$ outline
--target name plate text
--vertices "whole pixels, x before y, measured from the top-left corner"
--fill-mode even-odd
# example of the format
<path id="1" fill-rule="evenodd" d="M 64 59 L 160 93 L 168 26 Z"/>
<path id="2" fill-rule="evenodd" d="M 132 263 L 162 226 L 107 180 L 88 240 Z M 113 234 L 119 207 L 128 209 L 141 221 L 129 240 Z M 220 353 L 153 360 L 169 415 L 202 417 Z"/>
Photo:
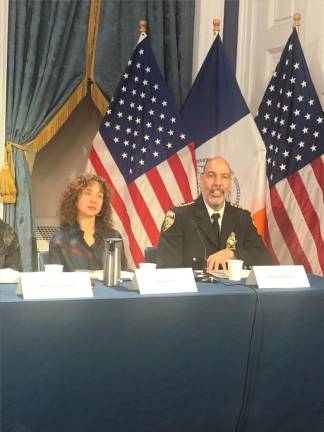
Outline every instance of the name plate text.
<path id="1" fill-rule="evenodd" d="M 89 273 L 85 272 L 56 272 L 37 272 L 27 273 L 21 273 L 19 279 L 16 291 L 16 294 L 22 295 L 24 299 L 29 300 L 44 299 L 91 298 L 93 295 Z"/>
<path id="2" fill-rule="evenodd" d="M 246 281 L 246 285 L 256 285 L 260 288 L 301 288 L 310 286 L 304 267 L 301 265 L 282 265 L 280 266 L 253 266 L 249 276 Z"/>
<path id="3" fill-rule="evenodd" d="M 161 294 L 180 293 L 197 292 L 197 286 L 194 277 L 193 270 L 190 268 L 176 268 L 174 269 L 136 269 L 132 283 L 134 289 L 139 290 L 141 294 Z"/>

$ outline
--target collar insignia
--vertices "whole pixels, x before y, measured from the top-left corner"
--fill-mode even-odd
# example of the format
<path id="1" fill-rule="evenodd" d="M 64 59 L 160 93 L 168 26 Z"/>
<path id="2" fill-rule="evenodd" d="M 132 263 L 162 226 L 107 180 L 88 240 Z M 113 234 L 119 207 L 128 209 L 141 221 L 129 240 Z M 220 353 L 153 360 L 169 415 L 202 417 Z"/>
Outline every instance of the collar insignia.
<path id="1" fill-rule="evenodd" d="M 173 211 L 169 210 L 166 215 L 162 226 L 162 230 L 165 232 L 166 231 L 174 224 L 175 220 L 175 213 Z"/>

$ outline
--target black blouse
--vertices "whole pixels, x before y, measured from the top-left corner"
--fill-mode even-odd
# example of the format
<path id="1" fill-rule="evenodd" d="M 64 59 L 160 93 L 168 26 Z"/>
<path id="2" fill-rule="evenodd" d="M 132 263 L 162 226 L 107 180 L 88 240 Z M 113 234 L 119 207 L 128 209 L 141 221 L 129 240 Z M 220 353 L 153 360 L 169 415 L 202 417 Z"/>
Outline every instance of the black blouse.
<path id="1" fill-rule="evenodd" d="M 49 259 L 51 264 L 62 264 L 64 267 L 64 271 L 87 270 L 103 270 L 104 243 L 104 239 L 110 237 L 121 238 L 120 233 L 114 229 L 104 230 L 97 226 L 94 236 L 95 238 L 95 243 L 91 246 L 88 245 L 84 239 L 84 232 L 80 229 L 79 225 L 66 225 L 54 233 L 49 245 Z M 123 246 L 122 250 L 121 265 L 122 269 L 126 269 L 127 267 L 126 259 Z"/>

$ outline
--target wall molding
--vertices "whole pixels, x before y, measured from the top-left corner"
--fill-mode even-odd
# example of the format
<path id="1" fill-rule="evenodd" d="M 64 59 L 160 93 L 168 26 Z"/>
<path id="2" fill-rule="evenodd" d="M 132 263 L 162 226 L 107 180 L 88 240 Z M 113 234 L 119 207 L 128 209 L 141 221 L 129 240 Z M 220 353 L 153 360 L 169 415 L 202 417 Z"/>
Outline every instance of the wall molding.
<path id="1" fill-rule="evenodd" d="M 251 66 L 254 62 L 255 53 L 253 44 L 255 28 L 254 24 L 255 20 L 255 10 L 254 3 L 249 0 L 240 0 L 239 7 L 238 36 L 237 51 L 236 74 L 236 78 L 242 93 L 249 107 L 250 107 L 253 95 L 251 90 L 253 86 L 251 84 L 253 79 L 253 75 L 251 70 Z"/>
<path id="2" fill-rule="evenodd" d="M 0 3 L 0 63 L 0 164 L 2 165 L 4 153 L 5 131 L 6 107 L 6 86 L 7 64 L 7 54 L 8 32 L 8 4 L 9 0 L 2 0 Z"/>
<path id="3" fill-rule="evenodd" d="M 243 95 L 254 117 L 268 82 L 291 32 L 294 12 L 301 12 L 301 25 L 299 33 L 299 37 L 315 88 L 323 106 L 324 106 L 324 34 L 322 30 L 322 24 L 324 17 L 324 0 L 313 0 L 309 3 L 302 0 L 288 0 L 284 3 L 279 0 L 267 0 L 267 2 L 256 0 L 240 0 L 239 11 L 237 57 L 236 77 Z"/>
<path id="4" fill-rule="evenodd" d="M 8 34 L 8 22 L 9 0 L 1 0 L 0 3 L 0 166 L 1 168 L 4 159 L 5 143 L 6 107 L 6 87 L 7 65 L 7 56 Z M 3 206 L 0 202 L 0 217 L 3 218 Z"/>

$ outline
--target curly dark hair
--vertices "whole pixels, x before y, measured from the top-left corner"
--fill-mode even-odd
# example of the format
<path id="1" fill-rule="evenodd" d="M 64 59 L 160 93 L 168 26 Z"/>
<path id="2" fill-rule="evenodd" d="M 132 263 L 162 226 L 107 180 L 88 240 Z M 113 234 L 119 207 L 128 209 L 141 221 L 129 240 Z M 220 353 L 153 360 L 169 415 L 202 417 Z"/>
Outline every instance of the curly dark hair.
<path id="1" fill-rule="evenodd" d="M 100 225 L 103 229 L 108 229 L 112 228 L 112 209 L 111 207 L 112 191 L 103 178 L 99 176 L 91 174 L 81 174 L 70 182 L 68 184 L 61 195 L 60 204 L 58 215 L 61 228 L 63 225 L 73 225 L 77 224 L 77 214 L 78 216 L 77 202 L 80 195 L 88 186 L 91 182 L 96 182 L 100 184 L 103 194 L 103 203 L 101 211 L 96 217 L 96 226 Z"/>

